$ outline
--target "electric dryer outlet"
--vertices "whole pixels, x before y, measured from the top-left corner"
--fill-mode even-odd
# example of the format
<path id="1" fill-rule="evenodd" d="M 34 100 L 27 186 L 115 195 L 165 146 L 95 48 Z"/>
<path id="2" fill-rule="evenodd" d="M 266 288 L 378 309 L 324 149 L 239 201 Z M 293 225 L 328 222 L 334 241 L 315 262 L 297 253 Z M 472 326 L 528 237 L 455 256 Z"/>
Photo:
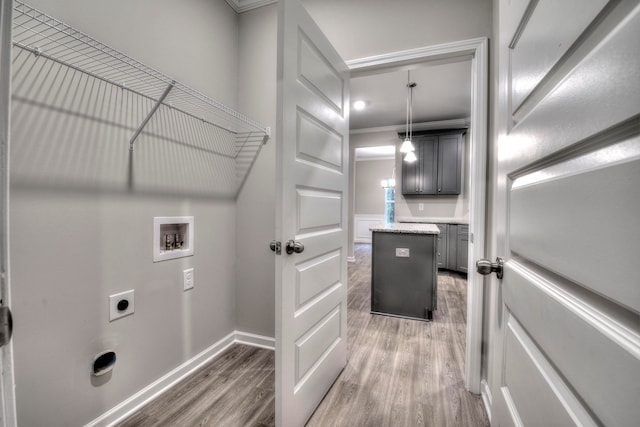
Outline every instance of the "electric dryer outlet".
<path id="1" fill-rule="evenodd" d="M 126 316 L 130 315 L 134 313 L 134 290 L 129 290 L 124 292 L 123 292 L 109 296 L 109 321 L 113 321 Z"/>

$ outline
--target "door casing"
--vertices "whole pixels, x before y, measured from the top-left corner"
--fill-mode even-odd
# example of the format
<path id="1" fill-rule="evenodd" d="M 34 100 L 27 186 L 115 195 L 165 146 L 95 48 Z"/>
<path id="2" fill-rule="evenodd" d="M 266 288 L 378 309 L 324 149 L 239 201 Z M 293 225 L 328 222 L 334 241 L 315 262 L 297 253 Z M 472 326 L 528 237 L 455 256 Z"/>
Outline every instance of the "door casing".
<path id="1" fill-rule="evenodd" d="M 470 151 L 471 155 L 470 170 L 470 236 L 468 258 L 471 265 L 477 259 L 484 257 L 485 249 L 486 181 L 487 138 L 488 122 L 488 56 L 489 43 L 486 37 L 467 40 L 396 52 L 347 61 L 352 77 L 378 73 L 386 70 L 399 68 L 414 64 L 428 62 L 444 62 L 467 57 L 471 58 L 471 93 L 472 97 L 470 121 Z M 481 358 L 483 303 L 483 279 L 470 264 L 468 277 L 466 349 L 465 362 L 465 387 L 472 393 L 479 394 L 481 390 Z"/>
<path id="2" fill-rule="evenodd" d="M 0 0 L 0 200 L 0 296 L 1 304 L 11 307 L 10 294 L 8 242 L 9 243 L 8 227 L 9 179 L 9 151 L 10 121 L 11 72 L 12 31 L 13 0 Z M 17 426 L 16 414 L 12 343 L 10 341 L 0 349 L 0 427 Z"/>

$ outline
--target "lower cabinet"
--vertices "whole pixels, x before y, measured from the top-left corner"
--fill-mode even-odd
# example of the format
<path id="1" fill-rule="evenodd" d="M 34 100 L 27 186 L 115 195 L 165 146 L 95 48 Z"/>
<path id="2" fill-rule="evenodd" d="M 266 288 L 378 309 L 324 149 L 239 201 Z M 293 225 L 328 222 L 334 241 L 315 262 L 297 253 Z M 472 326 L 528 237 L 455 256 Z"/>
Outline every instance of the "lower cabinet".
<path id="1" fill-rule="evenodd" d="M 447 250 L 448 244 L 448 224 L 436 224 L 439 229 L 440 233 L 437 238 L 437 268 L 440 269 L 444 268 L 448 268 L 447 263 L 448 254 Z"/>
<path id="2" fill-rule="evenodd" d="M 437 241 L 437 269 L 445 269 L 467 273 L 468 271 L 468 225 L 458 224 L 436 224 L 440 231 Z"/>
<path id="3" fill-rule="evenodd" d="M 469 236 L 468 225 L 458 225 L 457 242 L 457 266 L 455 269 L 458 271 L 466 273 L 468 272 L 468 244 Z"/>

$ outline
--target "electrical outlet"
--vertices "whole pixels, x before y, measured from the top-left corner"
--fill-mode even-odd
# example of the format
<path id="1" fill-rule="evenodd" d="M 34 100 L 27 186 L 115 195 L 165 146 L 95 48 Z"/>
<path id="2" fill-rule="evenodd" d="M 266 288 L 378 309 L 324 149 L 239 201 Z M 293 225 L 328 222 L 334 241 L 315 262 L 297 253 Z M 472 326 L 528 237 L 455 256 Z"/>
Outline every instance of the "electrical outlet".
<path id="1" fill-rule="evenodd" d="M 109 296 L 109 320 L 113 321 L 126 316 L 130 315 L 134 313 L 134 290 L 130 290 Z"/>
<path id="2" fill-rule="evenodd" d="M 193 288 L 194 286 L 194 270 L 195 269 L 191 268 L 183 271 L 183 290 L 185 291 Z"/>
<path id="3" fill-rule="evenodd" d="M 408 248 L 396 248 L 396 257 L 406 257 L 406 258 L 410 257 L 410 249 Z"/>
<path id="4" fill-rule="evenodd" d="M 418 209 L 419 211 L 423 211 L 424 209 L 424 203 L 419 203 L 418 205 Z"/>

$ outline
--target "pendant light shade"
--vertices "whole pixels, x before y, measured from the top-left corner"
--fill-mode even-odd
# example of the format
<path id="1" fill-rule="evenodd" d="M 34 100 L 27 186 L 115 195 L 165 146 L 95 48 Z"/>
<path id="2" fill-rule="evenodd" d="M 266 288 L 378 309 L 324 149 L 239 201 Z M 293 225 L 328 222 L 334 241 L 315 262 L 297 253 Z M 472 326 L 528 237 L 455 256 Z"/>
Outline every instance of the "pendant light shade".
<path id="1" fill-rule="evenodd" d="M 406 138 L 402 144 L 400 148 L 400 152 L 405 153 L 411 152 L 415 150 L 415 149 L 410 139 L 408 138 Z"/>
<path id="2" fill-rule="evenodd" d="M 411 151 L 407 153 L 404 159 L 405 162 L 411 163 L 415 162 L 417 159 L 417 158 L 414 151 Z"/>
<path id="3" fill-rule="evenodd" d="M 406 86 L 408 90 L 407 103 L 406 128 L 405 135 L 405 139 L 402 144 L 400 148 L 400 152 L 407 153 L 404 160 L 408 162 L 412 162 L 417 159 L 415 153 L 414 155 L 415 148 L 411 140 L 412 136 L 412 94 L 413 88 L 418 84 L 410 81 L 410 71 L 408 71 L 407 85 Z"/>

